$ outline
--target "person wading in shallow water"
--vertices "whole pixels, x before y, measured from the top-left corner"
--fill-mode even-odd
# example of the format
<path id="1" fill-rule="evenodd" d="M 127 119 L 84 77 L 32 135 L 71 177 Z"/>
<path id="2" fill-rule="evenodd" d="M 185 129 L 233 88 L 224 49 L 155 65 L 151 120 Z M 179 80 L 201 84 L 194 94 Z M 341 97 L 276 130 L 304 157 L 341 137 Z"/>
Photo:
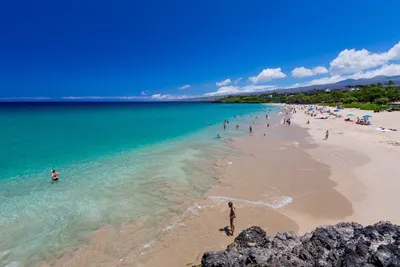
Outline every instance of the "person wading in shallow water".
<path id="1" fill-rule="evenodd" d="M 229 202 L 228 205 L 230 209 L 230 216 L 229 214 L 230 221 L 231 235 L 233 236 L 235 231 L 234 220 L 236 217 L 235 211 L 235 207 L 234 207 L 232 202 Z"/>
<path id="2" fill-rule="evenodd" d="M 54 182 L 58 181 L 58 179 L 59 173 L 54 170 L 51 171 L 52 181 Z"/>

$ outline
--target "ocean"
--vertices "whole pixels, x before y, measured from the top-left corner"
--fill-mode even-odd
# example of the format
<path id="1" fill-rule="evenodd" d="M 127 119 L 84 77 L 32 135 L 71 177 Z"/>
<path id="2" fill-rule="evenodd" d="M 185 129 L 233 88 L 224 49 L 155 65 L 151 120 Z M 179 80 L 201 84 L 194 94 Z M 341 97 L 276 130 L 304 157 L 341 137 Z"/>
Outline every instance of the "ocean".
<path id="1" fill-rule="evenodd" d="M 76 247 L 87 242 L 95 230 L 108 225 L 117 226 L 125 222 L 134 222 L 146 216 L 146 228 L 159 226 L 163 219 L 182 214 L 182 207 L 193 199 L 199 198 L 217 181 L 212 169 L 212 163 L 225 153 L 232 153 L 226 142 L 216 139 L 217 133 L 223 137 L 247 134 L 247 129 L 236 130 L 234 126 L 254 114 L 277 108 L 255 104 L 177 103 L 160 102 L 153 103 L 0 103 L 0 110 L 0 266 L 33 266 L 40 261 L 49 260 L 58 252 L 64 249 Z M 58 183 L 52 183 L 50 173 L 53 168 L 61 174 Z M 224 119 L 231 120 L 225 132 L 221 126 Z M 144 240 L 138 246 L 144 245 L 150 240 Z"/>

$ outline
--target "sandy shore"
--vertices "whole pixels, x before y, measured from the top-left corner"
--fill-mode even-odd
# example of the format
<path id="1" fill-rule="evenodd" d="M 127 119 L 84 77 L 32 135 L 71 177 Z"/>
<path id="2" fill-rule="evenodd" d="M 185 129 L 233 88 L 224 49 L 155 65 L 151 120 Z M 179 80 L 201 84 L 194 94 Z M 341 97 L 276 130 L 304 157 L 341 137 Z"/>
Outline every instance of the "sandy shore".
<path id="1" fill-rule="evenodd" d="M 330 179 L 337 183 L 336 189 L 352 203 L 353 214 L 345 218 L 346 221 L 356 221 L 362 224 L 370 224 L 380 220 L 387 220 L 400 225 L 400 215 L 397 211 L 396 202 L 400 173 L 398 166 L 400 155 L 400 112 L 388 112 L 374 113 L 353 109 L 345 109 L 340 112 L 344 118 L 330 118 L 325 120 L 311 118 L 299 110 L 294 116 L 293 121 L 302 127 L 306 128 L 311 137 L 310 141 L 318 145 L 314 148 L 306 151 L 316 160 L 329 165 L 331 172 Z M 291 211 L 289 216 L 295 220 L 300 226 L 300 231 L 305 232 L 315 227 L 315 221 L 309 221 L 300 214 L 296 216 L 295 211 Z M 358 125 L 353 122 L 345 122 L 344 119 L 348 113 L 356 114 L 353 118 L 360 117 L 367 113 L 372 115 L 371 126 Z M 379 127 L 399 129 L 394 131 L 383 132 L 375 129 Z M 330 130 L 329 140 L 324 140 L 326 130 Z M 310 120 L 310 124 L 306 124 L 306 120 Z"/>
<path id="2" fill-rule="evenodd" d="M 329 119 L 325 120 L 311 119 L 299 110 L 292 118 L 292 126 L 278 124 L 282 115 L 274 119 L 258 118 L 253 125 L 253 133 L 245 137 L 224 139 L 220 142 L 226 142 L 234 148 L 236 152 L 215 162 L 215 169 L 219 179 L 219 184 L 206 193 L 203 200 L 197 202 L 187 210 L 182 217 L 171 219 L 158 227 L 165 232 L 158 242 L 153 243 L 140 250 L 134 249 L 136 237 L 152 234 L 141 229 L 137 222 L 133 226 L 128 223 L 117 229 L 106 227 L 96 232 L 90 243 L 71 253 L 64 254 L 53 266 L 186 266 L 195 263 L 200 263 L 203 253 L 208 250 L 222 250 L 235 238 L 227 235 L 229 209 L 227 203 L 231 200 L 237 208 L 236 233 L 252 225 L 258 225 L 265 229 L 270 236 L 280 231 L 306 232 L 322 224 L 329 224 L 345 220 L 367 224 L 382 220 L 389 220 L 395 223 L 400 223 L 400 215 L 396 213 L 395 204 L 399 173 L 396 160 L 400 159 L 398 146 L 393 145 L 392 140 L 400 141 L 399 132 L 381 132 L 374 129 L 379 126 L 400 129 L 400 113 L 386 113 L 372 114 L 374 126 L 364 126 L 346 123 L 341 119 Z M 351 112 L 361 116 L 365 113 L 354 110 L 343 110 L 343 115 Z M 323 140 L 327 128 L 332 132 L 328 140 Z M 271 123 L 271 127 L 267 128 L 265 123 Z M 240 125 L 246 129 L 250 125 Z M 311 123 L 305 124 L 309 118 Z"/>

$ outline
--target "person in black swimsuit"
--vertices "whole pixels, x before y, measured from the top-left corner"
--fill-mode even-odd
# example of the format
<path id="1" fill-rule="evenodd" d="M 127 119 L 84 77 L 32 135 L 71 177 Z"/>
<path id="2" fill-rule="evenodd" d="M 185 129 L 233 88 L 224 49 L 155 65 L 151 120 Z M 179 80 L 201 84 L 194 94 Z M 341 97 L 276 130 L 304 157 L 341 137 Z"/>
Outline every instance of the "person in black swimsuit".
<path id="1" fill-rule="evenodd" d="M 59 173 L 54 170 L 51 171 L 52 181 L 56 182 L 57 180 L 58 182 L 58 177 Z"/>

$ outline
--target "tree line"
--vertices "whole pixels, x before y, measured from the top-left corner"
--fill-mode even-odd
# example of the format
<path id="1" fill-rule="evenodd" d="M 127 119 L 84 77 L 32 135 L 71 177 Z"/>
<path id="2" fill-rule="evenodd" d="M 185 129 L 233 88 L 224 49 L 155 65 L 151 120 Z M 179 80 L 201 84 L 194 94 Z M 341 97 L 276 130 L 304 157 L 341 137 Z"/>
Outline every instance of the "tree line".
<path id="1" fill-rule="evenodd" d="M 323 104 L 334 105 L 341 104 L 348 107 L 353 107 L 365 109 L 375 109 L 379 110 L 387 108 L 392 103 L 400 100 L 400 86 L 394 86 L 394 82 L 390 81 L 385 85 L 379 84 L 363 85 L 347 86 L 346 90 L 318 90 L 316 89 L 305 92 L 293 93 L 280 93 L 274 92 L 257 95 L 239 96 L 241 95 L 223 97 L 217 100 L 218 102 L 227 103 L 276 103 L 299 104 Z"/>

